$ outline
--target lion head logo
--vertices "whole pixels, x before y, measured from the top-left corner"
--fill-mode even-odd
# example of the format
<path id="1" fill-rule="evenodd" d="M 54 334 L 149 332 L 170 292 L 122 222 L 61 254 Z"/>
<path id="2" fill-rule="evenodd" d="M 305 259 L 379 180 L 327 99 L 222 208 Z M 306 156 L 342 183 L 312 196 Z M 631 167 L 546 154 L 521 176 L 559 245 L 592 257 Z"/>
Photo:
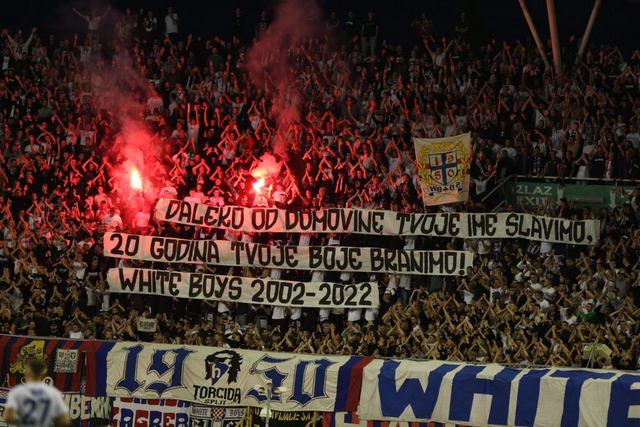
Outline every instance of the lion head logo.
<path id="1" fill-rule="evenodd" d="M 47 355 L 45 353 L 45 342 L 41 340 L 35 340 L 23 346 L 22 346 L 18 354 L 15 363 L 10 364 L 10 373 L 15 374 L 24 374 L 26 362 L 30 359 L 33 358 L 45 360 L 47 359 Z"/>
<path id="2" fill-rule="evenodd" d="M 236 382 L 242 361 L 242 356 L 237 352 L 229 350 L 224 350 L 213 353 L 205 359 L 206 379 L 211 379 L 211 384 L 215 385 L 224 375 L 228 373 L 228 383 Z"/>

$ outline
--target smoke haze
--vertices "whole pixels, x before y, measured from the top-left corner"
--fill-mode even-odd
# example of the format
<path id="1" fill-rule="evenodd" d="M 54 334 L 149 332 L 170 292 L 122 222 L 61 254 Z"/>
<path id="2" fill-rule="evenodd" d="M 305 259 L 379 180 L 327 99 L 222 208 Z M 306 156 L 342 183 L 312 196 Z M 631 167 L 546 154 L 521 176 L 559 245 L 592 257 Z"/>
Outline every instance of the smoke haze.
<path id="1" fill-rule="evenodd" d="M 246 66 L 251 82 L 258 87 L 266 89 L 271 102 L 271 117 L 276 123 L 276 132 L 272 147 L 274 153 L 284 159 L 288 159 L 287 152 L 288 147 L 287 132 L 291 123 L 299 122 L 301 117 L 301 108 L 304 95 L 295 68 L 296 63 L 303 58 L 303 43 L 309 38 L 322 36 L 326 31 L 319 18 L 322 13 L 314 0 L 283 0 L 276 8 L 274 21 L 258 38 L 248 52 Z"/>
<path id="2" fill-rule="evenodd" d="M 98 109 L 109 115 L 111 136 L 102 147 L 102 155 L 108 158 L 113 167 L 110 173 L 114 180 L 113 185 L 125 201 L 131 198 L 130 175 L 133 167 L 139 171 L 142 179 L 144 204 L 148 207 L 157 195 L 166 171 L 162 161 L 163 154 L 167 151 L 158 136 L 151 131 L 145 121 L 145 114 L 148 98 L 159 96 L 151 84 L 145 79 L 132 56 L 126 52 L 130 50 L 122 48 L 117 50 L 108 62 L 97 55 L 86 63 L 83 77 L 90 82 L 91 91 Z M 122 210 L 139 209 L 143 207 L 123 203 Z"/>

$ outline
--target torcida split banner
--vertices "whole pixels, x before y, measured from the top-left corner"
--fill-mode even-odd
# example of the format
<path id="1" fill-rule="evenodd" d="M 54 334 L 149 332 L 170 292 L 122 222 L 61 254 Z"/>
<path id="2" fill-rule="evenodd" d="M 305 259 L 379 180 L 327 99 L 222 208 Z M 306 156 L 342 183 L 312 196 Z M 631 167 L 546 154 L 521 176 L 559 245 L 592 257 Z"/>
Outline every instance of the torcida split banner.
<path id="1" fill-rule="evenodd" d="M 236 276 L 136 268 L 113 268 L 108 271 L 107 279 L 111 293 L 130 293 L 216 301 L 220 300 L 225 301 L 250 304 L 326 308 L 377 308 L 379 304 L 379 296 L 377 282 L 368 282 L 349 284 L 318 282 L 300 282 Z"/>
<path id="2" fill-rule="evenodd" d="M 215 347 L 164 345 L 145 343 L 129 343 L 119 342 L 109 351 L 106 362 L 107 372 L 106 391 L 109 396 L 122 397 L 138 397 L 150 399 L 164 398 L 175 399 L 216 406 L 263 406 L 267 398 L 264 387 L 267 381 L 271 381 L 273 390 L 271 407 L 275 410 L 302 411 L 332 411 L 336 408 L 343 410 L 353 410 L 357 405 L 363 368 L 370 358 L 359 356 L 322 356 L 266 352 Z M 281 387 L 287 391 L 281 392 L 276 391 Z"/>
<path id="3" fill-rule="evenodd" d="M 471 136 L 469 132 L 461 135 L 442 138 L 433 138 L 427 139 L 415 138 L 414 143 L 419 179 L 423 195 L 424 204 L 429 206 L 463 202 L 467 201 L 469 188 L 471 157 Z"/>
<path id="4" fill-rule="evenodd" d="M 186 225 L 210 227 L 246 232 L 297 233 L 353 233 L 358 234 L 472 238 L 519 238 L 546 242 L 590 245 L 599 241 L 599 220 L 576 220 L 539 216 L 523 213 L 407 213 L 379 210 L 339 208 L 305 211 L 292 211 L 275 208 L 251 208 L 235 206 L 217 207 L 195 202 L 167 199 L 160 199 L 155 210 L 155 218 L 160 221 Z"/>
<path id="5" fill-rule="evenodd" d="M 466 275 L 468 267 L 473 266 L 473 253 L 465 251 L 425 251 L 379 248 L 332 246 L 274 246 L 234 241 L 218 240 L 193 240 L 155 236 L 146 236 L 107 231 L 104 236 L 104 256 L 145 261 L 232 266 L 241 266 L 303 270 L 315 270 L 349 272 L 392 273 L 448 276 L 453 275 Z"/>

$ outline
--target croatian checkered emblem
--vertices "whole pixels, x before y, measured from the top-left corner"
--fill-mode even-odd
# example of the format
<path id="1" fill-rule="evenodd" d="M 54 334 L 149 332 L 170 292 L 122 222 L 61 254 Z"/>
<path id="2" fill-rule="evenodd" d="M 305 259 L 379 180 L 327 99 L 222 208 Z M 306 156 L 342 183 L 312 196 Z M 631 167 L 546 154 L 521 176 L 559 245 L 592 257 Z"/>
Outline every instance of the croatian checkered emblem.
<path id="1" fill-rule="evenodd" d="M 211 418 L 213 421 L 220 422 L 225 418 L 225 408 L 223 407 L 213 407 L 211 410 Z"/>

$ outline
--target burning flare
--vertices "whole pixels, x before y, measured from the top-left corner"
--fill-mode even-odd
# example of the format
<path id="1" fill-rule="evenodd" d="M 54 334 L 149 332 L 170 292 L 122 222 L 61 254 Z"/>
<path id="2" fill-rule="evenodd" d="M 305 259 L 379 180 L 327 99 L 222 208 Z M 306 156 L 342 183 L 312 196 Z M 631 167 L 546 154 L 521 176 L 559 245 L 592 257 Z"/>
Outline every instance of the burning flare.
<path id="1" fill-rule="evenodd" d="M 253 183 L 253 187 L 254 191 L 258 194 L 260 193 L 265 184 L 265 182 L 263 178 L 259 178 L 256 182 Z"/>
<path id="2" fill-rule="evenodd" d="M 142 181 L 140 174 L 137 168 L 133 167 L 131 170 L 130 175 L 130 185 L 133 190 L 142 191 L 143 188 Z"/>

